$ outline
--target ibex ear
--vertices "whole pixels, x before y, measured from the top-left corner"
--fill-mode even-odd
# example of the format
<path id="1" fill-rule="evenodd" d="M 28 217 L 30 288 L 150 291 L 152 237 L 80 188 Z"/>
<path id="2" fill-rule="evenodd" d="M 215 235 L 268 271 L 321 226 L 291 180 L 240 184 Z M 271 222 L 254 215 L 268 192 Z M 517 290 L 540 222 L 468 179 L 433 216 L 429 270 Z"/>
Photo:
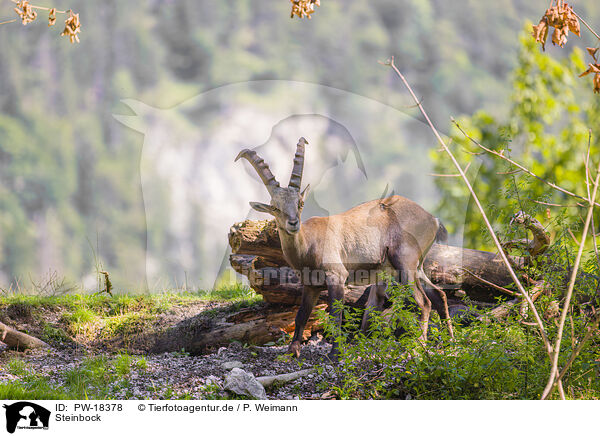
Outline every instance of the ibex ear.
<path id="1" fill-rule="evenodd" d="M 307 197 L 309 191 L 310 185 L 309 183 L 305 188 L 300 194 L 301 197 L 303 201 L 305 201 Z"/>
<path id="2" fill-rule="evenodd" d="M 274 215 L 277 210 L 275 207 L 262 203 L 254 202 L 250 202 L 250 206 L 255 210 L 259 212 L 270 213 L 268 214 Z"/>

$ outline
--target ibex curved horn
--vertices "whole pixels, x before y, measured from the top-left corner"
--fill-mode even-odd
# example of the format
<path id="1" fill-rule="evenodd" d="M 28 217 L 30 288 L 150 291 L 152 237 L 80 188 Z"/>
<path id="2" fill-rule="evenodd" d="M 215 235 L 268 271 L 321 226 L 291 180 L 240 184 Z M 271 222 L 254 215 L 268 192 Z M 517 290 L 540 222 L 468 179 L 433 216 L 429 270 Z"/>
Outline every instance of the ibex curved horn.
<path id="1" fill-rule="evenodd" d="M 276 188 L 280 186 L 279 184 L 270 170 L 269 167 L 262 158 L 260 158 L 256 152 L 248 149 L 244 149 L 236 157 L 235 161 L 237 161 L 241 158 L 245 158 L 254 168 L 265 185 L 270 194 L 272 194 L 273 188 Z"/>
<path id="2" fill-rule="evenodd" d="M 304 137 L 301 137 L 298 142 L 295 156 L 294 160 L 294 164 L 290 179 L 288 186 L 290 188 L 294 188 L 299 191 L 301 189 L 301 185 L 303 170 L 304 163 L 305 145 L 308 143 Z"/>

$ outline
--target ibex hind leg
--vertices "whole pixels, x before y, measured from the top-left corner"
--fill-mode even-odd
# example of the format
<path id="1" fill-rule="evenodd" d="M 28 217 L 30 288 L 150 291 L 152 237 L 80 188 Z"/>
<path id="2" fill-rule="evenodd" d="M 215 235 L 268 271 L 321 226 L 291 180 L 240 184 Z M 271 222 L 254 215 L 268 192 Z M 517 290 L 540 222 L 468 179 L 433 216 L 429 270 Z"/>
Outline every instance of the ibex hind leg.
<path id="1" fill-rule="evenodd" d="M 421 310 L 420 321 L 422 332 L 420 339 L 424 344 L 427 340 L 428 325 L 432 304 L 422 286 L 419 280 L 418 275 L 419 262 L 420 260 L 416 254 L 418 250 L 405 250 L 398 252 L 388 253 L 391 264 L 399 273 L 400 279 L 402 284 L 410 284 L 413 289 L 413 295 L 417 304 Z"/>
<path id="2" fill-rule="evenodd" d="M 431 247 L 435 241 L 445 241 L 447 238 L 447 231 L 443 225 L 438 221 L 438 231 L 436 236 L 422 253 L 418 261 L 417 278 L 423 280 L 428 287 L 425 291 L 433 306 L 440 318 L 446 320 L 447 325 L 450 336 L 454 339 L 452 324 L 447 301 L 447 297 L 444 291 L 440 288 L 433 284 L 424 272 L 423 267 L 424 260 L 428 253 Z"/>
<path id="3" fill-rule="evenodd" d="M 421 264 L 418 270 L 418 277 L 425 282 L 427 287 L 425 291 L 432 304 L 433 307 L 439 315 L 441 319 L 446 321 L 447 328 L 451 338 L 454 338 L 452 322 L 449 311 L 446 293 L 440 288 L 431 282 L 431 281 L 424 272 Z"/>

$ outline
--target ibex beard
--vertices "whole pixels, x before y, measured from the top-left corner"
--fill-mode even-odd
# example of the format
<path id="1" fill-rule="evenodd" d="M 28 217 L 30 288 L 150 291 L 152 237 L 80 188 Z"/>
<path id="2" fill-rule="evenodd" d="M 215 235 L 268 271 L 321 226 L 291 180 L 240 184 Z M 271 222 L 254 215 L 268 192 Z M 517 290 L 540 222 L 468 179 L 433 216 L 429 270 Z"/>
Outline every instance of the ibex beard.
<path id="1" fill-rule="evenodd" d="M 301 214 L 308 188 L 301 190 L 306 140 L 301 137 L 297 144 L 293 168 L 288 187 L 281 187 L 265 162 L 254 151 L 246 149 L 241 151 L 235 159 L 245 158 L 255 169 L 272 198 L 270 204 L 251 202 L 251 207 L 260 212 L 271 214 L 275 217 L 284 256 L 289 265 L 298 271 L 305 271 L 301 303 L 295 321 L 295 332 L 288 350 L 299 358 L 303 331 L 324 284 L 327 288 L 330 315 L 336 324 L 341 326 L 342 316 L 341 304 L 346 284 L 362 284 L 372 279 L 362 327 L 365 332 L 368 328 L 370 315 L 373 310 L 381 310 L 386 299 L 387 282 L 378 280 L 377 276 L 380 272 L 391 271 L 402 283 L 411 285 L 415 300 L 420 309 L 421 341 L 426 342 L 429 318 L 432 307 L 445 319 L 451 336 L 453 332 L 445 293 L 428 279 L 423 270 L 423 261 L 433 243 L 444 241 L 447 237 L 446 229 L 438 220 L 413 201 L 397 195 L 370 201 L 359 205 L 343 213 L 326 217 L 313 217 L 301 223 Z M 334 340 L 329 356 L 331 360 L 337 360 L 339 351 Z M 421 280 L 428 286 L 423 288 Z M 365 279 L 363 271 L 368 271 Z"/>

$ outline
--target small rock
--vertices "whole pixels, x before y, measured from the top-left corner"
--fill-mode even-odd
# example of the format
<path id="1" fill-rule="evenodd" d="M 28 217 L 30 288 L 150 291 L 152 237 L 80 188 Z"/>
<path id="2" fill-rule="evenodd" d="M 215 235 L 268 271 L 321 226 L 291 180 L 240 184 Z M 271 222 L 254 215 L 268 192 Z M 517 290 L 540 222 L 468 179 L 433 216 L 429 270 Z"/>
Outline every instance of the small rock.
<path id="1" fill-rule="evenodd" d="M 225 362 L 221 365 L 223 369 L 228 370 L 230 370 L 236 368 L 243 368 L 244 364 L 242 362 L 238 361 L 227 361 L 229 362 Z"/>
<path id="2" fill-rule="evenodd" d="M 246 395 L 256 399 L 263 400 L 267 400 L 266 392 L 264 388 L 256 379 L 252 373 L 249 373 L 239 368 L 233 368 L 230 373 L 226 376 L 224 389 L 228 390 L 240 395 Z"/>
<path id="3" fill-rule="evenodd" d="M 326 344 L 326 343 L 322 334 L 317 332 L 317 333 L 312 336 L 308 341 L 307 343 L 310 345 L 318 346 L 321 345 Z"/>

